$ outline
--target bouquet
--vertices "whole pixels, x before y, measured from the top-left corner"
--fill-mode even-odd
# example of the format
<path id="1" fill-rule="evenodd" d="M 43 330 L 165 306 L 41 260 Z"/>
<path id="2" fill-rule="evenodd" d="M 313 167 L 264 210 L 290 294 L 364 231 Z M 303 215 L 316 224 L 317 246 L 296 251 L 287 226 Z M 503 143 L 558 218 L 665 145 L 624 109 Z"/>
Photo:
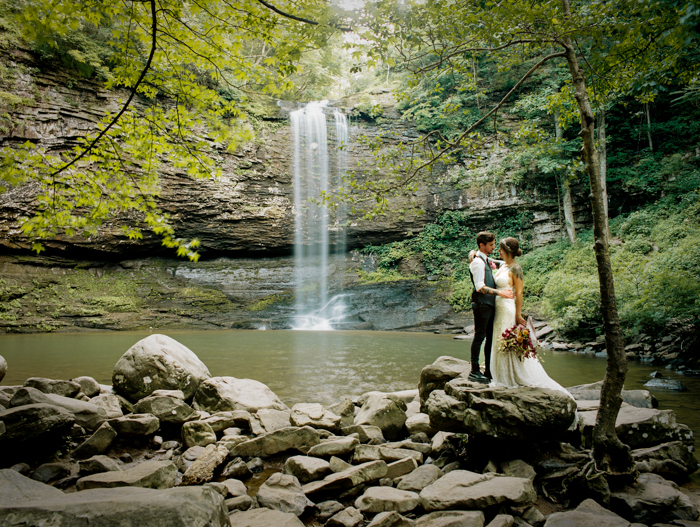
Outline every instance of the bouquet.
<path id="1" fill-rule="evenodd" d="M 512 353 L 521 361 L 525 358 L 538 358 L 537 353 L 538 347 L 536 339 L 533 344 L 532 330 L 524 325 L 517 324 L 512 327 L 507 329 L 503 332 L 499 341 L 499 351 L 505 353 Z"/>

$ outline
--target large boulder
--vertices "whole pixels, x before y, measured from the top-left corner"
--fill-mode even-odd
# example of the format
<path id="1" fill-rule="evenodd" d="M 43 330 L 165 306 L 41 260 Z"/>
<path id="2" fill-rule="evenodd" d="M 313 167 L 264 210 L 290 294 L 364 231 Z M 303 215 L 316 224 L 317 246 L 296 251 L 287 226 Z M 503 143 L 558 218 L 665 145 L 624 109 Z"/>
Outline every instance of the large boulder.
<path id="1" fill-rule="evenodd" d="M 187 401 L 192 398 L 201 382 L 211 377 L 207 368 L 192 351 L 172 338 L 158 334 L 154 334 L 134 344 L 118 361 L 113 370 L 112 381 L 116 391 L 131 401 L 138 401 L 160 389 L 171 390 L 181 390 Z"/>
<path id="2" fill-rule="evenodd" d="M 146 525 L 150 527 L 190 527 L 194 525 L 206 525 L 212 527 L 226 527 L 230 525 L 223 496 L 210 487 L 186 487 L 158 490 L 128 487 L 90 490 L 65 494 L 57 489 L 31 480 L 12 470 L 2 470 L 0 474 L 0 525 L 6 526 L 23 525 L 50 525 L 54 527 L 76 527 L 80 526 L 107 527 L 118 525 Z"/>
<path id="3" fill-rule="evenodd" d="M 162 461 L 150 460 L 138 464 L 130 468 L 120 471 L 112 471 L 94 474 L 81 478 L 77 483 L 78 490 L 84 490 L 100 488 L 129 487 L 138 487 L 154 489 L 164 489 L 174 487 L 178 469 L 172 461 Z"/>
<path id="4" fill-rule="evenodd" d="M 80 385 L 81 390 L 87 397 L 92 398 L 100 394 L 100 386 L 98 382 L 93 378 L 88 376 L 81 376 L 70 380 Z"/>
<path id="5" fill-rule="evenodd" d="M 329 462 L 318 458 L 306 456 L 292 456 L 286 460 L 284 467 L 284 473 L 295 476 L 301 483 L 305 483 L 323 478 L 326 475 L 331 471 Z"/>
<path id="6" fill-rule="evenodd" d="M 404 490 L 419 493 L 425 488 L 433 483 L 443 476 L 442 472 L 439 468 L 432 464 L 427 464 L 419 467 L 410 473 L 399 478 L 396 488 L 400 490 Z"/>
<path id="7" fill-rule="evenodd" d="M 411 511 L 419 505 L 419 496 L 414 492 L 396 489 L 392 487 L 379 486 L 377 487 L 369 487 L 362 496 L 357 498 L 355 502 L 355 507 L 365 513 L 376 513 L 394 511 L 401 513 Z"/>
<path id="8" fill-rule="evenodd" d="M 675 441 L 648 448 L 633 450 L 632 456 L 637 468 L 641 472 L 652 472 L 671 479 L 687 477 L 698 469 L 698 462 L 693 453 L 686 444 L 680 441 Z"/>
<path id="9" fill-rule="evenodd" d="M 319 429 L 324 429 L 332 432 L 336 432 L 340 430 L 341 421 L 341 417 L 326 409 L 321 404 L 315 403 L 300 403 L 293 406 L 291 412 L 291 421 L 292 425 L 301 427 L 308 426 Z"/>
<path id="10" fill-rule="evenodd" d="M 91 398 L 89 402 L 103 409 L 104 409 L 107 419 L 118 418 L 124 416 L 119 397 L 113 394 L 103 394 Z"/>
<path id="11" fill-rule="evenodd" d="M 81 390 L 81 386 L 78 382 L 63 380 L 58 380 L 36 377 L 32 377 L 25 381 L 24 386 L 36 389 L 46 394 L 52 394 L 72 398 L 76 396 Z"/>
<path id="12" fill-rule="evenodd" d="M 641 408 L 658 408 L 658 402 L 654 396 L 648 390 L 626 390 L 622 389 L 621 394 L 624 403 Z M 567 389 L 577 401 L 600 401 L 600 397 L 603 381 L 599 381 L 595 383 L 575 386 Z"/>
<path id="13" fill-rule="evenodd" d="M 469 361 L 459 359 L 447 356 L 442 356 L 435 360 L 433 364 L 426 366 L 421 371 L 419 383 L 419 394 L 422 407 L 427 400 L 431 392 L 435 390 L 443 390 L 446 383 L 459 376 L 470 371 L 470 365 Z"/>
<path id="14" fill-rule="evenodd" d="M 383 436 L 391 440 L 398 438 L 407 419 L 405 402 L 399 397 L 388 394 L 377 393 L 367 397 L 359 412 L 355 417 L 355 424 L 376 426 L 382 430 Z"/>
<path id="15" fill-rule="evenodd" d="M 310 448 L 320 443 L 320 436 L 317 430 L 310 427 L 287 427 L 236 445 L 231 451 L 231 456 L 252 457 L 269 457 L 287 451 L 296 451 L 306 454 Z"/>
<path id="16" fill-rule="evenodd" d="M 283 474 L 278 472 L 271 475 L 263 484 L 259 489 L 256 497 L 259 504 L 264 507 L 283 512 L 290 512 L 298 516 L 302 514 L 309 503 L 297 478 L 291 475 Z"/>
<path id="17" fill-rule="evenodd" d="M 387 472 L 387 464 L 383 461 L 372 461 L 359 465 L 350 467 L 345 470 L 330 475 L 322 480 L 309 483 L 303 486 L 303 490 L 306 495 L 321 495 L 349 489 L 362 484 L 374 482 L 386 476 Z"/>
<path id="18" fill-rule="evenodd" d="M 121 417 L 109 420 L 109 424 L 116 430 L 119 435 L 138 436 L 147 436 L 156 432 L 160 426 L 160 422 L 158 418 L 150 414 L 129 414 Z"/>
<path id="19" fill-rule="evenodd" d="M 77 424 L 89 430 L 96 430 L 107 418 L 107 414 L 104 409 L 94 404 L 69 397 L 49 393 L 45 393 L 32 387 L 21 387 L 13 396 L 10 402 L 10 406 L 14 407 L 35 404 L 47 404 L 61 407 L 70 412 L 74 417 Z"/>
<path id="20" fill-rule="evenodd" d="M 181 399 L 167 396 L 157 396 L 151 395 L 137 402 L 133 408 L 133 413 L 146 413 L 154 415 L 159 419 L 161 423 L 181 424 L 193 418 L 196 414 L 195 410 Z"/>
<path id="21" fill-rule="evenodd" d="M 194 398 L 194 407 L 198 410 L 202 410 L 212 413 L 224 411 L 244 410 L 253 413 L 263 409 L 271 409 L 289 411 L 289 409 L 269 387 L 262 383 L 251 379 L 240 379 L 232 377 L 212 377 L 201 383 Z"/>
<path id="22" fill-rule="evenodd" d="M 353 452 L 360 443 L 358 439 L 354 437 L 343 437 L 326 441 L 325 441 L 309 449 L 308 456 L 323 457 L 329 458 L 333 456 L 344 456 Z"/>
<path id="23" fill-rule="evenodd" d="M 423 464 L 423 454 L 417 451 L 400 448 L 389 448 L 371 445 L 360 445 L 355 448 L 353 456 L 353 463 L 361 463 L 378 460 L 383 460 L 389 463 L 408 458 L 412 458 L 419 464 Z"/>
<path id="24" fill-rule="evenodd" d="M 476 438 L 488 439 L 495 446 L 492 439 L 497 438 L 499 443 L 520 444 L 538 438 L 542 440 L 555 438 L 565 433 L 573 423 L 576 416 L 576 402 L 561 392 L 542 388 L 523 387 L 513 388 L 484 386 L 459 377 L 447 383 L 444 390 L 436 390 L 431 393 L 426 403 L 427 410 L 432 425 L 439 430 L 468 433 L 471 439 Z"/>
<path id="25" fill-rule="evenodd" d="M 5 359 L 0 354 L 0 382 L 4 378 L 7 372 L 7 363 Z"/>
<path id="26" fill-rule="evenodd" d="M 23 461 L 39 459 L 56 451 L 64 444 L 64 438 L 70 433 L 76 418 L 69 412 L 61 407 L 45 404 L 32 404 L 13 408 L 0 412 L 0 422 L 3 426 L 5 432 L 0 435 L 0 466 L 8 466 L 13 464 L 13 460 L 22 459 Z"/>

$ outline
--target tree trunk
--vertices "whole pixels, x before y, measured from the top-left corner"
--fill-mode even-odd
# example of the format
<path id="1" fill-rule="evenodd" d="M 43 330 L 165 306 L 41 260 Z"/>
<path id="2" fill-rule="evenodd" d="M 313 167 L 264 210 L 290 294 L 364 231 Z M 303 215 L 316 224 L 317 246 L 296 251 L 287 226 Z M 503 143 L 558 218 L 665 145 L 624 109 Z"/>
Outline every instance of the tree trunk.
<path id="1" fill-rule="evenodd" d="M 594 137 L 595 121 L 588 96 L 585 81 L 570 37 L 565 35 L 560 42 L 565 50 L 567 62 L 575 89 L 575 97 L 580 114 L 581 130 L 580 135 L 583 141 L 583 158 L 589 177 L 591 189 L 591 200 L 594 222 L 594 247 L 597 263 L 601 297 L 601 309 L 603 317 L 607 351 L 607 367 L 601 392 L 600 405 L 593 434 L 593 456 L 597 468 L 611 476 L 617 481 L 627 482 L 636 477 L 636 470 L 629 447 L 623 444 L 617 436 L 615 428 L 616 419 L 622 402 L 621 394 L 627 370 L 627 365 L 616 302 L 608 242 L 606 234 L 607 222 L 600 184 L 600 166 Z M 569 0 L 562 0 L 563 13 L 568 19 L 571 15 Z"/>
<path id="2" fill-rule="evenodd" d="M 606 235 L 609 241 L 611 237 L 609 229 L 608 219 L 609 219 L 607 184 L 607 155 L 606 132 L 606 118 L 605 109 L 600 109 L 599 114 L 598 140 L 600 147 L 599 157 L 600 159 L 600 185 L 602 192 L 602 196 L 606 221 Z"/>
<path id="3" fill-rule="evenodd" d="M 576 233 L 574 221 L 572 198 L 569 182 L 564 174 L 561 179 L 563 198 L 562 196 L 564 215 L 565 227 L 568 239 L 573 244 L 576 240 Z M 560 125 L 559 112 L 558 111 L 554 113 L 555 134 L 556 140 L 561 140 L 563 136 L 563 132 Z"/>
<path id="4" fill-rule="evenodd" d="M 647 134 L 650 152 L 651 150 L 653 153 L 653 146 L 651 134 L 651 120 L 650 116 L 649 103 L 645 103 L 645 109 L 647 124 Z"/>

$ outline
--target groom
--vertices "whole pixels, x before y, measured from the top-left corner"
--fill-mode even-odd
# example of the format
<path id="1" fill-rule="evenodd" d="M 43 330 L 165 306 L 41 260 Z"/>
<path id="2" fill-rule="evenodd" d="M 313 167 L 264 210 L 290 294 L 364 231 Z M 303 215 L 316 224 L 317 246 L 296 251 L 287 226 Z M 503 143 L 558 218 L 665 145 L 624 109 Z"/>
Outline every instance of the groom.
<path id="1" fill-rule="evenodd" d="M 495 234 L 488 232 L 480 232 L 476 239 L 479 249 L 470 264 L 470 274 L 473 285 L 472 300 L 472 306 L 475 328 L 475 333 L 471 348 L 471 372 L 467 380 L 483 383 L 487 383 L 491 380 L 490 363 L 496 300 L 496 296 L 513 299 L 515 294 L 509 289 L 498 290 L 492 272 L 503 263 L 501 261 L 493 260 L 488 257 L 495 248 Z M 479 363 L 480 349 L 485 340 L 485 374 L 481 373 Z"/>

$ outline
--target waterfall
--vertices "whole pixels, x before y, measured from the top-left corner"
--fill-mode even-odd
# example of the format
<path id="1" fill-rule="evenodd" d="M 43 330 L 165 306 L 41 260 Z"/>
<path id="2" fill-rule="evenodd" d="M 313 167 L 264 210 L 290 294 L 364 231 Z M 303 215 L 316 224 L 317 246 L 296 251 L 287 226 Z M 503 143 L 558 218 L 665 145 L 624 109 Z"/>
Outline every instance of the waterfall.
<path id="1" fill-rule="evenodd" d="M 348 143 L 348 127 L 345 115 L 338 110 L 334 110 L 335 130 L 335 147 L 329 152 L 327 118 L 324 110 L 328 101 L 308 103 L 305 107 L 290 113 L 293 138 L 293 157 L 295 233 L 294 246 L 296 317 L 295 329 L 332 329 L 332 323 L 343 317 L 342 295 L 329 299 L 329 256 L 331 251 L 343 254 L 345 250 L 345 228 L 344 224 L 346 213 L 344 207 L 337 207 L 332 217 L 328 207 L 309 201 L 337 188 L 341 184 L 347 165 L 347 152 L 340 146 Z"/>

